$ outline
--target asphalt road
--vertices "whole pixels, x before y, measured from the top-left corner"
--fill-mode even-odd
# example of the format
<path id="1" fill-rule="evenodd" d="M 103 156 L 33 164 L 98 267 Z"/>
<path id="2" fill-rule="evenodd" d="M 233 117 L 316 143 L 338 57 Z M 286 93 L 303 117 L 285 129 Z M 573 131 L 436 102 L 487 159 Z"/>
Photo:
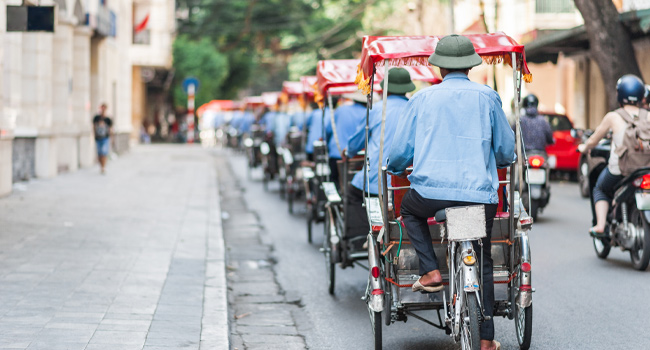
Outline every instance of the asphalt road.
<path id="1" fill-rule="evenodd" d="M 650 272 L 640 272 L 632 269 L 628 253 L 613 249 L 606 261 L 597 258 L 587 232 L 591 221 L 588 201 L 579 197 L 577 185 L 573 183 L 553 183 L 550 204 L 540 216 L 531 233 L 533 284 L 536 291 L 533 297 L 534 308 L 532 349 L 650 349 L 650 336 L 646 322 L 650 307 L 645 302 L 650 294 Z M 314 244 L 308 244 L 306 238 L 306 221 L 304 213 L 288 214 L 286 202 L 279 198 L 277 181 L 270 183 L 268 192 L 263 190 L 260 170 L 253 171 L 252 180 L 246 179 L 246 164 L 244 156 L 230 154 L 233 169 L 240 174 L 246 200 L 251 209 L 257 212 L 275 247 L 276 270 L 279 282 L 287 293 L 300 297 L 304 312 L 302 318 L 297 320 L 299 332 L 304 335 L 309 349 L 372 349 L 373 337 L 365 304 L 360 298 L 365 290 L 367 272 L 359 268 L 341 270 L 337 267 L 336 296 L 328 295 L 323 255 L 318 250 L 322 243 L 322 224 L 314 227 Z M 444 332 L 410 317 L 407 323 L 396 323 L 384 328 L 384 349 L 460 349 Z M 504 349 L 518 349 L 514 321 L 502 318 L 496 318 L 496 339 L 502 343 Z"/>

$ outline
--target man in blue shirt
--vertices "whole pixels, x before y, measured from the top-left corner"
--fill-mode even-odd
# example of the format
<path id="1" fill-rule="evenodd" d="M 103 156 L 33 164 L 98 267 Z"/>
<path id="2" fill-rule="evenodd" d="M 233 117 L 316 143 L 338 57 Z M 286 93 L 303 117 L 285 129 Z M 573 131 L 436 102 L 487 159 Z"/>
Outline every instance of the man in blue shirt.
<path id="1" fill-rule="evenodd" d="M 352 180 L 351 185 L 347 187 L 346 194 L 348 201 L 348 212 L 346 216 L 346 233 L 347 237 L 363 236 L 368 234 L 370 229 L 366 211 L 363 206 L 363 190 L 376 198 L 378 194 L 379 182 L 378 170 L 379 166 L 379 157 L 383 103 L 376 100 L 369 116 L 369 131 L 368 148 L 366 152 L 369 159 L 368 175 L 369 187 L 365 185 L 363 171 L 358 172 Z M 403 68 L 392 68 L 388 75 L 388 84 L 385 80 L 380 83 L 387 91 L 388 95 L 387 100 L 386 119 L 383 150 L 384 158 L 384 164 L 392 143 L 400 116 L 406 107 L 408 100 L 405 94 L 414 90 L 415 86 L 411 80 L 409 72 Z M 349 139 L 345 155 L 352 158 L 365 147 L 365 121 L 362 121 L 355 132 Z"/>
<path id="2" fill-rule="evenodd" d="M 354 104 L 341 106 L 336 109 L 334 115 L 334 119 L 336 126 L 336 139 L 331 121 L 326 128 L 326 137 L 328 141 L 328 146 L 329 164 L 331 172 L 330 179 L 339 188 L 340 182 L 337 161 L 342 159 L 341 155 L 342 151 L 347 148 L 348 140 L 351 135 L 355 132 L 360 125 L 365 125 L 366 106 L 367 100 L 366 96 L 360 93 L 343 95 L 343 97 L 352 100 Z M 330 115 L 325 117 L 331 119 Z"/>
<path id="3" fill-rule="evenodd" d="M 443 289 L 442 280 L 427 224 L 427 218 L 433 217 L 438 210 L 454 206 L 485 205 L 487 239 L 482 239 L 482 248 L 475 243 L 475 250 L 482 249 L 483 298 L 486 316 L 493 316 L 494 292 L 490 237 L 499 199 L 497 191 L 499 185 L 497 169 L 509 166 L 515 161 L 515 138 L 503 111 L 498 93 L 486 86 L 471 82 L 467 76 L 470 68 L 481 64 L 482 60 L 467 37 L 451 35 L 441 39 L 428 62 L 439 67 L 444 82 L 420 91 L 412 97 L 400 119 L 396 133 L 401 136 L 392 144 L 387 170 L 394 174 L 404 176 L 406 167 L 412 164 L 414 170 L 408 177 L 411 182 L 411 188 L 404 196 L 401 207 L 401 214 L 412 244 L 419 258 L 420 279 L 413 285 L 413 291 L 435 292 Z M 480 323 L 481 350 L 491 350 L 499 348 L 500 344 L 494 341 L 494 325 L 491 319 Z"/>
<path id="4" fill-rule="evenodd" d="M 307 122 L 308 132 L 306 141 L 305 150 L 308 160 L 313 161 L 314 142 L 323 139 L 323 110 L 318 108 L 318 105 L 315 104 L 312 112 L 309 116 Z M 326 129 L 331 119 L 326 117 L 329 115 L 329 107 L 325 107 L 325 120 L 324 118 L 325 127 Z"/>

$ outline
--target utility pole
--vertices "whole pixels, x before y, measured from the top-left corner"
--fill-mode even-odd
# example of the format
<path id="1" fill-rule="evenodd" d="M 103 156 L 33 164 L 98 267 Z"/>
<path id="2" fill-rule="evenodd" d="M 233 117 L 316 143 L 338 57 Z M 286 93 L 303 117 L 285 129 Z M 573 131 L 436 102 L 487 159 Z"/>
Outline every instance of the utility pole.
<path id="1" fill-rule="evenodd" d="M 455 20 L 454 9 L 455 5 L 454 0 L 449 0 L 450 4 L 450 12 L 451 16 L 450 27 L 450 32 L 451 34 L 455 33 Z"/>

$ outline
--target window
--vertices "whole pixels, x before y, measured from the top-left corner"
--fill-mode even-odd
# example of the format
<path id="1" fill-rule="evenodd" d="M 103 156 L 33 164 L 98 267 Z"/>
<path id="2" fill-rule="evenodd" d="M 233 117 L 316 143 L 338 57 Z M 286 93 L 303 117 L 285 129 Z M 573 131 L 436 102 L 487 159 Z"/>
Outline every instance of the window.
<path id="1" fill-rule="evenodd" d="M 560 115 L 543 115 L 545 118 L 549 123 L 551 127 L 552 131 L 565 131 L 570 130 L 572 129 L 572 125 L 570 121 L 566 116 Z"/>
<path id="2" fill-rule="evenodd" d="M 572 13 L 576 11 L 576 9 L 573 0 L 536 0 L 536 13 Z"/>

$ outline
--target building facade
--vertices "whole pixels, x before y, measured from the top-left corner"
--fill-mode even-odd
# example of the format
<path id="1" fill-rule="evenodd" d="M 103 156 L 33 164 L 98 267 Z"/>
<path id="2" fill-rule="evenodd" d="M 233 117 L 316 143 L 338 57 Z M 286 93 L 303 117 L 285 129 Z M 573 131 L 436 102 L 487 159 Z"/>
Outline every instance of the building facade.
<path id="1" fill-rule="evenodd" d="M 133 131 L 133 61 L 146 60 L 147 55 L 164 58 L 167 69 L 171 64 L 170 44 L 174 29 L 174 21 L 158 20 L 159 14 L 152 12 L 150 24 L 162 22 L 165 27 L 158 40 L 154 46 L 161 49 L 138 53 L 133 44 L 135 6 L 133 0 L 40 0 L 40 6 L 55 6 L 56 19 L 54 32 L 6 32 L 6 5 L 20 5 L 22 1 L 0 0 L 0 79 L 3 85 L 0 91 L 0 196 L 10 193 L 13 183 L 34 178 L 51 178 L 60 173 L 74 171 L 80 168 L 92 166 L 95 162 L 95 145 L 92 132 L 92 119 L 102 102 L 108 105 L 107 113 L 113 120 L 113 136 L 112 151 L 118 154 L 128 151 Z M 164 1 L 168 13 L 173 13 L 173 2 Z M 149 24 L 145 23 L 142 28 L 147 29 Z"/>

